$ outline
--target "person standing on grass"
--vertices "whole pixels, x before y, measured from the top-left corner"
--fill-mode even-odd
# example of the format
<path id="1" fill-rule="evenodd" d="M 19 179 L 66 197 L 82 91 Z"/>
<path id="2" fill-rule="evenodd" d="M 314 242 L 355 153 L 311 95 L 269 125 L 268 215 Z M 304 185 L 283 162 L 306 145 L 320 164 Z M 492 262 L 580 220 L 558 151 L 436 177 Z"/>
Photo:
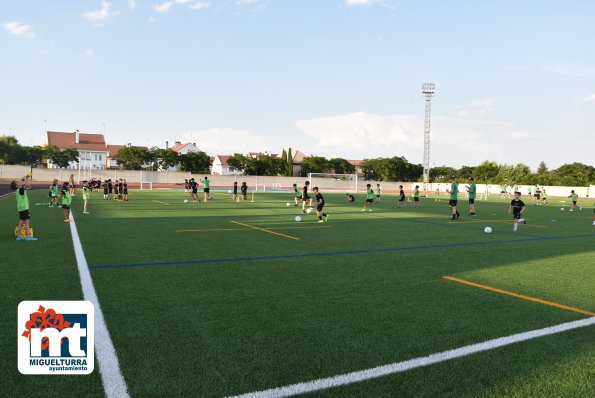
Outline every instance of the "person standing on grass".
<path id="1" fill-rule="evenodd" d="M 535 188 L 534 195 L 534 199 L 533 204 L 536 205 L 541 203 L 541 194 L 542 192 L 538 185 Z"/>
<path id="2" fill-rule="evenodd" d="M 302 195 L 301 191 L 298 189 L 297 184 L 294 183 L 293 185 L 294 193 L 294 199 L 295 203 L 294 206 L 297 207 L 298 205 L 298 200 L 300 200 L 301 202 Z"/>
<path id="3" fill-rule="evenodd" d="M 542 201 L 545 206 L 549 205 L 548 204 L 548 201 L 546 189 L 544 188 L 543 187 L 542 197 Z"/>
<path id="4" fill-rule="evenodd" d="M 209 198 L 210 200 L 210 194 L 209 196 L 210 190 L 210 181 L 206 175 L 203 180 L 200 182 L 203 184 L 204 198 L 204 202 L 208 202 Z"/>
<path id="5" fill-rule="evenodd" d="M 233 194 L 232 199 L 235 201 L 239 201 L 238 190 L 238 185 L 237 181 L 234 181 L 233 186 Z M 297 204 L 296 205 L 297 207 Z"/>
<path id="6" fill-rule="evenodd" d="M 367 184 L 366 187 L 367 188 L 366 195 L 366 200 L 365 200 L 363 209 L 361 211 L 363 212 L 367 210 L 371 212 L 374 200 L 374 192 L 371 187 L 371 184 Z"/>
<path id="7" fill-rule="evenodd" d="M 188 179 L 185 179 L 184 182 L 184 193 L 189 193 L 189 183 Z"/>
<path id="8" fill-rule="evenodd" d="M 468 202 L 469 200 L 469 207 L 470 215 L 472 216 L 476 216 L 474 203 L 476 198 L 476 185 L 473 177 L 469 177 L 470 184 L 467 188 L 467 190 L 469 197 Z"/>
<path id="9" fill-rule="evenodd" d="M 107 199 L 111 199 L 112 197 L 113 187 L 113 183 L 111 179 L 108 179 L 108 195 Z"/>
<path id="10" fill-rule="evenodd" d="M 74 174 L 71 174 L 69 178 L 70 192 L 71 196 L 76 196 L 75 193 L 75 183 Z"/>
<path id="11" fill-rule="evenodd" d="M 324 214 L 323 210 L 325 203 L 324 199 L 322 195 L 319 191 L 319 187 L 315 187 L 314 186 L 313 191 L 316 197 L 317 205 L 316 209 L 317 215 L 319 219 L 318 223 L 322 223 L 328 221 L 329 216 L 325 213 Z M 324 216 L 324 221 L 323 219 Z"/>
<path id="12" fill-rule="evenodd" d="M 198 193 L 197 195 L 198 189 L 198 185 L 194 179 L 195 178 L 191 178 L 189 181 L 191 192 L 191 196 L 193 200 L 193 203 L 199 203 L 200 201 L 198 198 Z"/>
<path id="13" fill-rule="evenodd" d="M 458 184 L 456 181 L 456 177 L 452 175 L 451 179 L 451 183 L 450 190 L 446 192 L 450 192 L 449 206 L 451 210 L 452 216 L 452 220 L 459 219 L 460 215 L 460 214 L 457 209 L 458 189 Z"/>
<path id="14" fill-rule="evenodd" d="M 580 208 L 577 204 L 578 199 L 578 195 L 576 194 L 574 190 L 571 190 L 571 194 L 569 197 L 571 200 L 571 205 L 569 211 L 573 211 L 573 208 Z"/>
<path id="15" fill-rule="evenodd" d="M 69 222 L 71 221 L 69 215 L 70 217 L 70 212 L 72 200 L 72 197 L 70 193 L 69 184 L 68 182 L 64 182 L 60 196 L 62 197 L 62 207 L 64 215 L 64 222 L 68 223 Z"/>
<path id="16" fill-rule="evenodd" d="M 310 183 L 310 181 L 306 181 L 302 189 L 302 211 L 305 215 L 306 211 L 305 209 L 306 205 L 306 202 L 309 202 L 309 207 L 312 208 L 312 204 L 313 200 L 308 194 L 308 190 Z"/>
<path id="17" fill-rule="evenodd" d="M 399 197 L 398 201 L 397 208 L 400 208 L 402 204 L 403 209 L 404 208 L 406 208 L 406 198 L 404 190 L 402 185 L 400 185 L 399 188 Z"/>
<path id="18" fill-rule="evenodd" d="M 27 192 L 31 187 L 29 174 L 21 179 L 21 186 L 19 187 L 16 181 L 12 181 L 10 185 L 12 191 L 16 191 L 15 195 L 17 203 L 17 210 L 19 213 L 19 219 L 17 227 L 17 235 L 16 240 L 19 241 L 23 240 L 28 241 L 35 241 L 38 239 L 31 236 L 30 229 L 30 219 L 29 202 Z M 24 225 L 25 231 L 25 238 L 22 237 L 21 232 Z"/>
<path id="19" fill-rule="evenodd" d="M 58 180 L 56 179 L 55 178 L 49 188 L 50 190 L 50 196 L 51 200 L 49 206 L 50 207 L 52 207 L 55 203 L 57 207 L 58 205 L 58 196 L 60 189 L 59 190 Z"/>
<path id="20" fill-rule="evenodd" d="M 414 189 L 413 198 L 414 202 L 413 207 L 418 209 L 420 201 L 419 185 L 416 185 Z"/>
<path id="21" fill-rule="evenodd" d="M 242 182 L 240 189 L 242 195 L 242 199 L 245 201 L 247 200 L 248 190 L 248 188 L 246 182 Z"/>
<path id="22" fill-rule="evenodd" d="M 90 214 L 88 211 L 88 201 L 90 200 L 90 196 L 91 190 L 90 191 L 89 185 L 87 181 L 83 181 L 83 214 Z"/>
<path id="23" fill-rule="evenodd" d="M 518 192 L 514 192 L 514 199 L 510 203 L 508 212 L 513 214 L 514 226 L 512 231 L 516 233 L 518 230 L 518 224 L 521 222 L 526 225 L 526 220 L 521 216 L 526 208 L 524 202 L 520 199 L 521 193 L 517 191 Z"/>
<path id="24" fill-rule="evenodd" d="M 128 185 L 126 180 L 124 178 L 123 183 L 123 201 L 128 202 Z"/>
<path id="25" fill-rule="evenodd" d="M 381 202 L 381 189 L 380 184 L 377 184 L 376 187 L 376 204 L 380 204 Z"/>

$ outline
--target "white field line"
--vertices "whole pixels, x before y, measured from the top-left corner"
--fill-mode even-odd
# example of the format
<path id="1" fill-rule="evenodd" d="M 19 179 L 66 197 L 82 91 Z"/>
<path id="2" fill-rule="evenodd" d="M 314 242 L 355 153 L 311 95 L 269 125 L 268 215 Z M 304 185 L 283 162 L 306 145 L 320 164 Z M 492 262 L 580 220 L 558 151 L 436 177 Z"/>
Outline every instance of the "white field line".
<path id="1" fill-rule="evenodd" d="M 106 398 L 129 398 L 126 384 L 119 367 L 119 363 L 116 352 L 110 337 L 92 280 L 72 212 L 71 210 L 71 218 L 70 227 L 82 288 L 84 299 L 93 303 L 95 311 L 95 343 L 96 355 L 98 363 Z"/>
<path id="2" fill-rule="evenodd" d="M 238 395 L 231 398 L 262 398 L 287 397 L 346 385 L 393 374 L 446 361 L 453 359 L 467 356 L 476 353 L 490 350 L 512 344 L 587 326 L 595 325 L 595 316 L 584 319 L 553 326 L 494 339 L 422 357 L 368 369 L 316 380 L 260 391 Z"/>

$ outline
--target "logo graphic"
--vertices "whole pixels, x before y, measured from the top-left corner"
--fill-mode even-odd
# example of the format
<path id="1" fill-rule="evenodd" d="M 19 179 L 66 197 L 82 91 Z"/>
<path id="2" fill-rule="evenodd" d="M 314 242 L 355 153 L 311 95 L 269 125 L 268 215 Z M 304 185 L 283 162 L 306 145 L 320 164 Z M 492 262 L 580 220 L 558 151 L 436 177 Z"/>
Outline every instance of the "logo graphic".
<path id="1" fill-rule="evenodd" d="M 23 374 L 88 374 L 92 372 L 94 367 L 94 309 L 93 304 L 87 301 L 22 301 L 18 307 L 18 369 Z"/>

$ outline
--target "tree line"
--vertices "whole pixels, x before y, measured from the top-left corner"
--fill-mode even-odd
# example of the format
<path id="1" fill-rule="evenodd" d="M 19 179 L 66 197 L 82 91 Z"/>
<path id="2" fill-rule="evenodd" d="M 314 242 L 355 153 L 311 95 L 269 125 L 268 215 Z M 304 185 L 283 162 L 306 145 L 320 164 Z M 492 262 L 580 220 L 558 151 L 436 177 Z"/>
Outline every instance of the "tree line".
<path id="1" fill-rule="evenodd" d="M 430 169 L 430 182 L 437 183 L 449 182 L 452 175 L 460 182 L 464 182 L 472 175 L 477 183 L 509 185 L 533 185 L 587 186 L 595 183 L 595 170 L 593 166 L 575 162 L 550 170 L 544 162 L 540 163 L 534 173 L 529 166 L 521 163 L 515 165 L 499 164 L 493 161 L 485 161 L 476 166 L 463 166 L 459 168 L 441 166 Z M 355 174 L 357 168 L 347 160 L 342 158 L 327 158 L 320 156 L 308 156 L 301 161 L 300 168 L 294 169 L 292 148 L 282 151 L 281 155 L 262 154 L 247 156 L 235 152 L 226 162 L 237 170 L 239 174 L 269 176 L 306 176 L 310 173 Z M 180 170 L 200 174 L 210 173 L 212 164 L 210 157 L 204 152 L 191 152 L 183 155 L 172 150 L 153 147 L 148 150 L 130 146 L 120 149 L 114 158 L 122 169 L 133 170 L 167 170 L 176 167 Z M 61 150 L 57 147 L 21 146 L 14 136 L 0 136 L 0 164 L 23 164 L 35 167 L 46 158 L 59 167 L 65 168 L 72 162 L 78 162 L 78 151 L 74 149 Z M 364 179 L 378 181 L 390 181 L 413 182 L 422 181 L 423 169 L 421 164 L 410 163 L 406 157 L 363 159 L 360 166 Z"/>

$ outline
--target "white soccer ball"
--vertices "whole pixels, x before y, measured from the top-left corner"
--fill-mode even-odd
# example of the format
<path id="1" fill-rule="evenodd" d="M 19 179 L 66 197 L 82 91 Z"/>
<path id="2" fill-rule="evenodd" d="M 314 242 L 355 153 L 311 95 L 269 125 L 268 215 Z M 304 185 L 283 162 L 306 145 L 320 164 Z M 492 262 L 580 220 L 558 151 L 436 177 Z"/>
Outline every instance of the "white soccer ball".
<path id="1" fill-rule="evenodd" d="M 489 227 L 485 227 L 484 231 L 487 235 L 488 234 L 492 233 L 492 228 L 488 226 Z"/>
<path id="2" fill-rule="evenodd" d="M 228 190 L 228 194 L 232 194 L 233 191 L 232 190 Z"/>
<path id="3" fill-rule="evenodd" d="M 288 201 L 286 204 L 287 208 L 288 207 L 291 205 Z"/>
<path id="4" fill-rule="evenodd" d="M 295 219 L 296 222 L 301 222 L 302 219 L 301 216 L 296 216 Z"/>
<path id="5" fill-rule="evenodd" d="M 306 211 L 307 214 L 310 214 L 312 211 L 311 207 L 310 209 L 309 207 Z"/>
<path id="6" fill-rule="evenodd" d="M 188 199 L 186 199 L 185 198 L 184 203 L 188 203 Z"/>
<path id="7" fill-rule="evenodd" d="M 566 208 L 562 207 L 561 206 L 560 211 L 564 211 L 565 209 Z"/>

